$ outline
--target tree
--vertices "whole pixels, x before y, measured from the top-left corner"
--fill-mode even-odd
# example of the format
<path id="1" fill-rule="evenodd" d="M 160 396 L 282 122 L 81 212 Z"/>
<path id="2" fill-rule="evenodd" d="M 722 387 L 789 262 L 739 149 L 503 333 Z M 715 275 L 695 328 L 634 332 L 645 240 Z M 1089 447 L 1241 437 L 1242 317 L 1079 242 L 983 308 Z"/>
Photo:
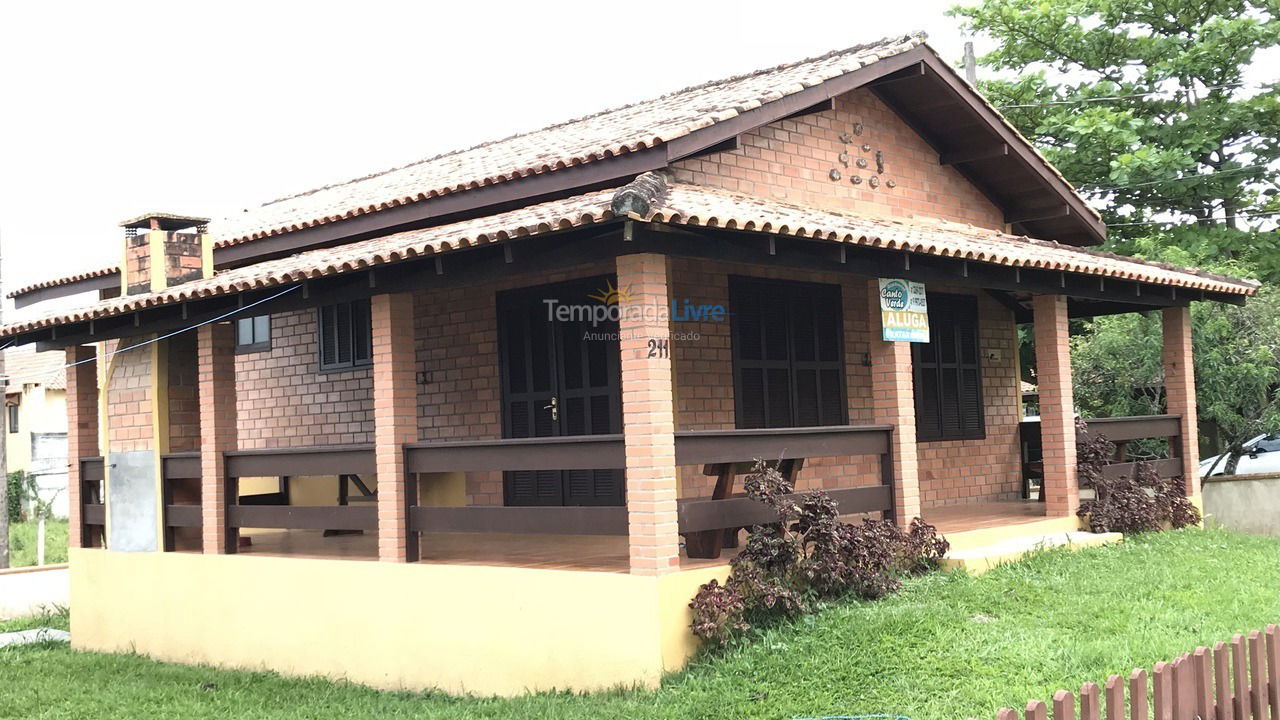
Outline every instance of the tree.
<path id="1" fill-rule="evenodd" d="M 1274 0 L 984 0 L 976 6 L 953 8 L 969 30 L 988 33 L 1000 44 L 979 63 L 999 71 L 1017 71 L 1016 77 L 983 82 L 983 90 L 1077 187 L 1100 203 L 1113 249 L 1132 254 L 1137 239 L 1157 237 L 1162 245 L 1180 247 L 1202 257 L 1239 259 L 1254 265 L 1265 279 L 1280 278 L 1277 233 L 1261 231 L 1275 224 L 1270 214 L 1280 210 L 1276 174 L 1271 168 L 1280 156 L 1280 98 L 1275 81 L 1262 85 L 1246 73 L 1259 52 L 1280 46 L 1280 3 Z"/>
<path id="2" fill-rule="evenodd" d="M 1280 47 L 1280 1 L 1266 0 L 982 0 L 977 6 L 953 8 L 969 30 L 990 34 L 1000 45 L 979 61 L 1002 75 L 981 85 L 986 94 L 1098 208 L 1109 225 L 1110 250 L 1272 282 L 1280 281 L 1280 238 L 1274 230 L 1280 208 L 1275 167 L 1280 159 L 1280 100 L 1276 82 L 1261 83 L 1248 72 L 1259 53 Z M 1280 431 L 1280 294 L 1268 290 L 1244 308 L 1200 303 L 1192 309 L 1203 449 L 1217 450 L 1263 431 Z M 1073 354 L 1077 405 L 1087 417 L 1159 413 L 1161 400 L 1160 323 L 1156 315 L 1129 314 L 1073 323 Z"/>

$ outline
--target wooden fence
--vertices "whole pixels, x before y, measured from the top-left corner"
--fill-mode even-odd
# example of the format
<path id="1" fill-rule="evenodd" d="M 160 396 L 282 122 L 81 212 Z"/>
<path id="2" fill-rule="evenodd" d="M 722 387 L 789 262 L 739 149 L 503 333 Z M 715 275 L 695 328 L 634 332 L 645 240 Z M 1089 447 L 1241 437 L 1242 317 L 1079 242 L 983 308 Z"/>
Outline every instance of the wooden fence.
<path id="1" fill-rule="evenodd" d="M 1218 642 L 1212 650 L 1202 647 L 1178 657 L 1172 663 L 1158 662 L 1149 676 L 1145 669 L 1134 669 L 1126 680 L 1119 675 L 1110 675 L 1103 688 L 1092 682 L 1083 685 L 1077 696 L 1066 690 L 1059 690 L 1052 699 L 1052 717 L 1056 720 L 1175 720 L 1280 720 L 1280 639 L 1276 625 L 1269 625 L 1263 632 L 1253 631 L 1246 636 L 1237 634 L 1229 643 Z M 1025 720 L 1047 720 L 1049 709 L 1044 701 L 1034 700 L 1027 704 L 1024 714 Z M 997 720 L 1017 720 L 1018 712 L 1004 707 L 996 714 Z"/>

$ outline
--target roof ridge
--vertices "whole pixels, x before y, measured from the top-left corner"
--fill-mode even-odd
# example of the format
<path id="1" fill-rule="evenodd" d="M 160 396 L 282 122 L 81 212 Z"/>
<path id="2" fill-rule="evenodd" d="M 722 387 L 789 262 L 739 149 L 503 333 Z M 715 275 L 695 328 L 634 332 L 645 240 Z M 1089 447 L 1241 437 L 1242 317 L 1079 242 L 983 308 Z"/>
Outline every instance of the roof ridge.
<path id="1" fill-rule="evenodd" d="M 923 30 L 901 35 L 886 36 L 876 40 L 826 52 L 822 54 L 727 77 L 706 81 L 662 94 L 557 122 L 535 129 L 514 133 L 505 137 L 482 142 L 469 147 L 456 149 L 394 167 L 338 182 L 328 184 L 290 195 L 283 196 L 263 203 L 257 207 L 264 207 L 379 177 L 402 170 L 530 135 L 560 128 L 648 103 L 656 102 L 691 91 L 728 84 L 750 78 L 869 49 L 875 47 L 917 40 L 922 43 L 927 40 L 927 34 Z"/>

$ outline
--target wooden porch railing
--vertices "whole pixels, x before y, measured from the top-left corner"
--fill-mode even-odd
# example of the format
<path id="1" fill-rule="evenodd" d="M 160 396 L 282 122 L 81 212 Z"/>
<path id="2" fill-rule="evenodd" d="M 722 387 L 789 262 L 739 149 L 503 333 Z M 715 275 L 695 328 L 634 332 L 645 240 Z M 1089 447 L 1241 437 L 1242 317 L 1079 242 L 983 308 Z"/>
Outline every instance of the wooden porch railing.
<path id="1" fill-rule="evenodd" d="M 105 547 L 105 510 L 103 490 L 105 475 L 105 463 L 103 457 L 78 458 L 79 465 L 81 514 L 80 518 L 82 545 L 86 547 Z"/>
<path id="2" fill-rule="evenodd" d="M 1268 625 L 1264 631 L 1234 636 L 1230 643 L 1217 642 L 1212 650 L 1202 646 L 1171 661 L 1156 663 L 1149 677 L 1146 669 L 1134 669 L 1127 678 L 1111 674 L 1102 689 L 1094 682 L 1085 683 L 1077 694 L 1061 689 L 1052 698 L 1052 717 L 1056 720 L 1118 720 L 1123 717 L 1132 720 L 1263 720 L 1280 717 L 1280 633 L 1275 625 Z M 1050 708 L 1044 701 L 1034 700 L 1028 703 L 1022 715 L 1026 720 L 1047 720 Z M 1018 720 L 1020 714 L 1012 708 L 1003 708 L 996 713 L 997 720 Z"/>
<path id="3" fill-rule="evenodd" d="M 686 431 L 676 433 L 676 464 L 708 466 L 748 463 L 757 458 L 788 461 L 819 457 L 876 455 L 880 461 L 879 484 L 828 491 L 842 513 L 890 512 L 893 508 L 889 425 L 745 430 Z M 625 448 L 622 434 L 407 444 L 404 448 L 409 498 L 417 498 L 416 475 L 424 473 L 625 468 Z M 412 503 L 407 509 L 410 532 L 492 532 L 546 534 L 627 535 L 629 523 L 625 506 L 587 507 L 421 506 Z M 369 445 L 233 451 L 226 454 L 226 472 L 230 478 L 365 475 L 374 474 L 374 448 Z M 254 502 L 228 491 L 227 518 L 229 529 L 262 528 L 376 531 L 376 505 L 292 506 L 261 495 Z M 678 504 L 679 532 L 687 536 L 771 522 L 777 517 L 767 508 L 743 496 L 681 499 Z M 199 453 L 175 453 L 162 456 L 165 495 L 163 503 L 167 550 L 172 548 L 175 528 L 200 528 L 201 516 L 199 505 L 175 499 L 177 490 L 200 476 Z"/>
<path id="4" fill-rule="evenodd" d="M 1183 475 L 1180 421 L 1181 415 L 1157 415 L 1090 419 L 1085 421 L 1090 433 L 1105 435 L 1116 447 L 1116 461 L 1108 465 L 1104 471 L 1105 477 L 1112 478 L 1133 474 L 1136 463 L 1126 460 L 1126 443 L 1136 440 L 1167 438 L 1169 442 L 1170 458 L 1148 461 L 1163 478 Z M 1086 439 L 1088 435 L 1081 435 L 1078 440 Z"/>

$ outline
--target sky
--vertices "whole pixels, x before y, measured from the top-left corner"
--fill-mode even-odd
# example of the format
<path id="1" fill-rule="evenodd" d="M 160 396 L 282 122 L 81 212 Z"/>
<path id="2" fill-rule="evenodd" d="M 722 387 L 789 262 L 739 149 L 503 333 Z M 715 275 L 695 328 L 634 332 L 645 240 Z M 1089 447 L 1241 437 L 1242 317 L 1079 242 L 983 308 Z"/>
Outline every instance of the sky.
<path id="1" fill-rule="evenodd" d="M 435 3 L 417 2 L 133 2 L 4 3 L 0 17 L 0 262 L 5 290 L 119 262 L 122 220 L 155 210 L 216 218 L 284 196 L 711 80 L 889 36 L 923 30 L 948 61 L 961 57 L 964 41 L 957 21 L 943 14 L 954 0 L 731 2 L 644 2 Z M 51 308 L 44 304 L 15 315 L 10 304 L 5 321 Z"/>

